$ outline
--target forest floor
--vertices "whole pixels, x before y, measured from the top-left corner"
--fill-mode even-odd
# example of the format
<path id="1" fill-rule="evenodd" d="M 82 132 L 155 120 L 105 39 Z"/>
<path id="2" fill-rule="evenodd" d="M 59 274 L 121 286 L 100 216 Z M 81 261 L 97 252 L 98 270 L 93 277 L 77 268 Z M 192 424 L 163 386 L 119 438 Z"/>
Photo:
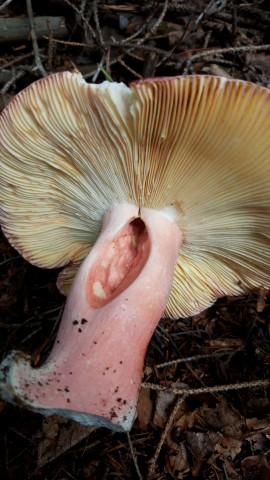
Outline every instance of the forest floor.
<path id="1" fill-rule="evenodd" d="M 46 418 L 0 400 L 0 479 L 15 480 L 105 480 L 109 479 L 260 480 L 270 480 L 270 406 L 268 381 L 270 377 L 270 304 L 266 291 L 255 295 L 221 299 L 209 309 L 192 318 L 175 320 L 162 319 L 150 342 L 145 360 L 144 385 L 141 390 L 137 419 L 129 435 L 100 428 L 83 427 L 76 423 L 56 416 Z M 139 78 L 188 74 L 209 74 L 244 79 L 270 88 L 270 7 L 268 1 L 222 0 L 164 1 L 58 0 L 42 1 L 2 0 L 0 6 L 0 102 L 1 110 L 17 92 L 44 75 L 65 70 L 78 69 L 89 82 L 100 82 L 109 76 L 115 81 L 130 82 Z M 47 355 L 53 343 L 65 301 L 56 288 L 57 271 L 43 270 L 29 264 L 14 250 L 2 235 L 0 242 L 0 346 L 2 359 L 12 348 L 30 352 L 35 365 Z M 190 389 L 186 395 L 179 395 L 174 389 Z M 35 21 L 36 26 L 31 35 L 29 24 Z"/>

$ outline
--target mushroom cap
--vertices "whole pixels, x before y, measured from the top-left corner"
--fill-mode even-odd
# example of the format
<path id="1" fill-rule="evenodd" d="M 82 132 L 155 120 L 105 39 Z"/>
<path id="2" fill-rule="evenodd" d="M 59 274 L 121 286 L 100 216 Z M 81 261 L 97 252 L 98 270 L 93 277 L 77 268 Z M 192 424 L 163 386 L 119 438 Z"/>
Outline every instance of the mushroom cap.
<path id="1" fill-rule="evenodd" d="M 35 82 L 15 97 L 3 112 L 0 121 L 0 220 L 4 233 L 16 249 L 33 264 L 46 268 L 66 266 L 59 278 L 60 289 L 66 293 L 79 266 L 99 235 L 103 214 L 113 204 L 130 203 L 140 206 L 160 210 L 177 222 L 183 233 L 183 241 L 175 270 L 172 290 L 164 315 L 174 318 L 198 313 L 222 296 L 239 294 L 257 288 L 270 286 L 270 95 L 268 89 L 243 81 L 200 75 L 141 80 L 128 87 L 123 84 L 105 82 L 99 85 L 88 85 L 78 73 L 63 72 Z"/>

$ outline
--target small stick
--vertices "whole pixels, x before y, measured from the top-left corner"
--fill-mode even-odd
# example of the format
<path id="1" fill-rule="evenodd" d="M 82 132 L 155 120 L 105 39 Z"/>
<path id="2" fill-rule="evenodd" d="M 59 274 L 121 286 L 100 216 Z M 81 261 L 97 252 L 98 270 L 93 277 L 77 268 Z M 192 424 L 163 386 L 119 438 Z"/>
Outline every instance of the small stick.
<path id="1" fill-rule="evenodd" d="M 1 65 L 0 70 L 0 71 L 4 70 L 13 65 L 16 63 L 20 62 L 34 55 L 33 54 L 32 52 L 20 56 L 10 61 L 5 63 L 6 64 Z"/>
<path id="2" fill-rule="evenodd" d="M 142 76 L 137 72 L 126 64 L 122 59 L 119 59 L 117 63 L 121 64 L 122 66 L 136 77 L 140 79 L 142 79 Z"/>
<path id="3" fill-rule="evenodd" d="M 31 28 L 31 35 L 34 53 L 35 59 L 36 64 L 42 76 L 46 78 L 47 74 L 42 64 L 40 56 L 39 51 L 36 34 L 35 26 L 32 7 L 31 0 L 26 0 L 27 11 Z"/>
<path id="4" fill-rule="evenodd" d="M 14 0 L 6 0 L 0 7 L 0 12 L 1 12 Z"/>
<path id="5" fill-rule="evenodd" d="M 245 388 L 252 388 L 263 387 L 269 385 L 270 380 L 255 380 L 257 381 L 246 382 L 242 382 L 234 384 L 222 385 L 218 385 L 210 387 L 202 387 L 190 389 L 181 389 L 173 387 L 170 387 L 144 382 L 140 385 L 144 388 L 148 388 L 154 390 L 162 391 L 166 391 L 169 393 L 174 393 L 178 395 L 182 395 L 186 396 L 195 395 L 206 393 L 210 393 L 225 392 L 233 390 L 239 390 Z"/>
<path id="6" fill-rule="evenodd" d="M 22 77 L 25 73 L 24 71 L 20 71 L 13 74 L 11 79 L 6 82 L 0 91 L 1 96 L 2 95 L 6 94 L 9 89 L 11 85 L 13 85 L 16 81 L 17 80 Z"/>
<path id="7" fill-rule="evenodd" d="M 165 427 L 162 433 L 160 440 L 158 444 L 154 455 L 151 461 L 150 469 L 149 469 L 147 477 L 147 480 L 151 480 L 152 479 L 155 472 L 155 467 L 161 451 L 161 449 L 172 426 L 176 415 L 180 407 L 182 402 L 184 401 L 186 397 L 184 395 L 182 398 L 178 398 L 172 411 Z"/>
<path id="8" fill-rule="evenodd" d="M 270 49 L 270 44 L 264 44 L 266 45 L 251 46 L 231 47 L 227 48 L 223 48 L 211 49 L 207 51 L 202 51 L 189 57 L 188 60 L 191 61 L 205 57 L 205 56 L 221 54 L 234 53 L 256 52 L 261 51 L 265 51 Z"/>
<path id="9" fill-rule="evenodd" d="M 47 24 L 49 35 L 48 51 L 48 55 L 47 66 L 50 71 L 52 68 L 52 63 L 53 55 L 54 45 L 52 41 L 53 37 L 53 34 L 50 22 L 48 21 L 47 20 Z"/>
<path id="10" fill-rule="evenodd" d="M 138 476 L 139 480 L 143 480 L 143 478 L 140 471 L 137 460 L 136 454 L 135 454 L 133 446 L 130 435 L 131 434 L 127 433 L 128 442 L 129 444 L 130 450 L 132 457 L 136 472 Z"/>
<path id="11" fill-rule="evenodd" d="M 230 354 L 232 350 L 225 350 L 227 351 L 222 351 L 217 353 L 203 354 L 196 355 L 188 357 L 177 359 L 159 364 L 155 365 L 155 368 L 159 369 L 160 368 L 168 367 L 169 366 L 187 362 L 195 361 L 208 358 L 212 358 L 212 359 L 218 356 L 229 355 L 231 355 Z"/>
<path id="12" fill-rule="evenodd" d="M 94 0 L 93 3 L 94 20 L 95 20 L 96 27 L 98 34 L 100 44 L 102 47 L 106 47 L 105 46 L 104 40 L 102 32 L 100 25 L 98 11 L 98 0 Z"/>

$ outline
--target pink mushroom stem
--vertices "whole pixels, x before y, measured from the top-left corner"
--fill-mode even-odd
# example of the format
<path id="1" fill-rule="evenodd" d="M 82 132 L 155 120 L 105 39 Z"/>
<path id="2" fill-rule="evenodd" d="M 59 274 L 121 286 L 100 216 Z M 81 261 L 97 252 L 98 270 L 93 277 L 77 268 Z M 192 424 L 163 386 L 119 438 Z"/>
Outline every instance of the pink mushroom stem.
<path id="1" fill-rule="evenodd" d="M 182 238 L 181 232 L 174 221 L 161 212 L 145 208 L 139 209 L 134 205 L 114 205 L 104 216 L 102 231 L 96 243 L 82 264 L 76 276 L 69 294 L 56 341 L 48 360 L 39 368 L 32 368 L 28 359 L 17 352 L 8 357 L 2 365 L 2 377 L 0 389 L 5 390 L 7 396 L 18 399 L 32 409 L 47 415 L 56 413 L 75 420 L 83 424 L 105 426 L 115 430 L 128 431 L 131 427 L 135 416 L 143 370 L 144 356 L 151 336 L 165 308 L 171 289 L 175 265 Z"/>

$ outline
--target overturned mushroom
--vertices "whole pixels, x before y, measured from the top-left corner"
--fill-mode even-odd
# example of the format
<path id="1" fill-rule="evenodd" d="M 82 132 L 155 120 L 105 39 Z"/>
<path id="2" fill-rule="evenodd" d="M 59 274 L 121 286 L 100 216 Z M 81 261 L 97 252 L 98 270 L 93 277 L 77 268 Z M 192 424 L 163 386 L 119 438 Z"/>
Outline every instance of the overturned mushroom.
<path id="1" fill-rule="evenodd" d="M 42 79 L 18 94 L 2 114 L 0 121 L 1 166 L 0 177 L 1 224 L 7 239 L 33 264 L 46 268 L 65 266 L 58 279 L 60 291 L 69 294 L 56 342 L 48 359 L 39 369 L 31 368 L 29 358 L 18 352 L 13 352 L 1 363 L 0 388 L 2 397 L 9 401 L 19 401 L 31 409 L 46 414 L 58 413 L 87 425 L 102 425 L 117 430 L 129 430 L 134 420 L 146 348 L 157 323 L 162 315 L 174 318 L 198 313 L 223 295 L 234 295 L 270 285 L 270 92 L 266 89 L 246 82 L 207 76 L 198 76 L 152 79 L 135 82 L 129 88 L 122 84 L 104 82 L 100 85 L 88 85 L 79 74 L 66 72 Z"/>

